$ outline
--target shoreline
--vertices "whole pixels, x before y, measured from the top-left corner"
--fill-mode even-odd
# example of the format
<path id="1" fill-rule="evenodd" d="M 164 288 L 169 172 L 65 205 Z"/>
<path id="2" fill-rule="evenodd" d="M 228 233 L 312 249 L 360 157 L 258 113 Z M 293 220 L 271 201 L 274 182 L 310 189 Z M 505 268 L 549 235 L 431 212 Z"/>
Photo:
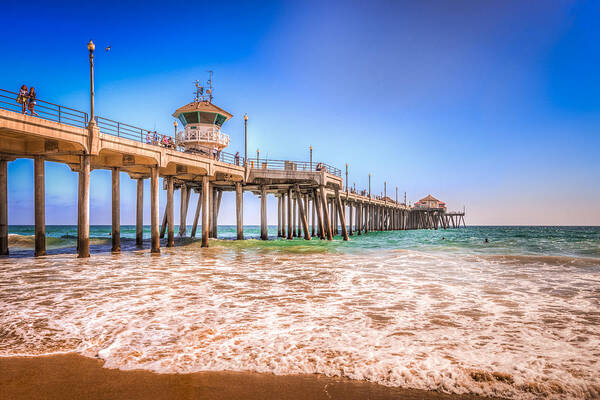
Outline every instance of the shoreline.
<path id="1" fill-rule="evenodd" d="M 321 375 L 277 375 L 249 372 L 201 372 L 182 374 L 161 374 L 143 370 L 126 371 L 103 368 L 103 360 L 85 357 L 74 353 L 28 357 L 0 357 L 0 397 L 14 400 L 40 398 L 41 393 L 46 400 L 94 399 L 201 399 L 222 400 L 237 399 L 260 400 L 279 399 L 284 400 L 333 399 L 356 400 L 361 399 L 382 400 L 393 399 L 416 400 L 446 400 L 457 399 L 464 400 L 487 399 L 476 395 L 453 395 L 432 391 L 389 387 L 365 381 L 356 381 L 344 378 L 332 378 Z"/>

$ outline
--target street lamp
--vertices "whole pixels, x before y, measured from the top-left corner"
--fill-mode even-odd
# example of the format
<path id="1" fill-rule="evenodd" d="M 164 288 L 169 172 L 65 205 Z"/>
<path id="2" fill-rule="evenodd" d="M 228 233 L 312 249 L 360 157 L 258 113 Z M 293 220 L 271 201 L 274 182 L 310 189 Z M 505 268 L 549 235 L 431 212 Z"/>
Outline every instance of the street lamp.
<path id="1" fill-rule="evenodd" d="M 348 163 L 346 163 L 345 166 L 346 170 L 345 170 L 346 186 L 346 194 L 348 194 Z"/>
<path id="2" fill-rule="evenodd" d="M 387 202 L 387 183 L 388 182 L 384 181 L 384 201 Z"/>
<path id="3" fill-rule="evenodd" d="M 90 73 L 90 121 L 89 125 L 95 125 L 94 99 L 94 64 L 93 57 L 94 59 L 93 53 L 95 49 L 95 46 L 92 40 L 90 40 L 87 47 L 89 51 Z"/>
<path id="4" fill-rule="evenodd" d="M 310 171 L 312 171 L 312 165 L 313 153 L 313 149 L 311 145 L 310 148 Z"/>
<path id="5" fill-rule="evenodd" d="M 369 172 L 369 192 L 368 192 L 369 194 L 369 198 L 371 198 L 371 175 Z"/>
<path id="6" fill-rule="evenodd" d="M 244 139 L 245 147 L 244 160 L 244 164 L 248 163 L 247 162 L 247 125 L 248 117 L 246 113 L 244 116 Z"/>
<path id="7" fill-rule="evenodd" d="M 174 126 L 174 140 L 176 144 L 178 140 L 177 139 L 177 130 L 178 124 L 176 120 L 175 120 L 173 124 Z"/>

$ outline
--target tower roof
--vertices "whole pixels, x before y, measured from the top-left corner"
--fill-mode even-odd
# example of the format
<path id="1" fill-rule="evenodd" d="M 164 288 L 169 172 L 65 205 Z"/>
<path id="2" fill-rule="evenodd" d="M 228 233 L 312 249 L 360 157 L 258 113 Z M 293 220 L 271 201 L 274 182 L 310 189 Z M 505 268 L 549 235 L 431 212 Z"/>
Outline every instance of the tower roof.
<path id="1" fill-rule="evenodd" d="M 192 102 L 186 105 L 179 108 L 173 113 L 173 117 L 178 118 L 180 114 L 188 112 L 212 112 L 221 114 L 226 117 L 226 120 L 230 119 L 233 115 L 224 110 L 217 106 L 207 101 L 201 101 L 197 102 Z"/>
<path id="2" fill-rule="evenodd" d="M 430 194 L 424 198 L 418 201 L 420 202 L 431 201 L 435 201 L 439 202 L 439 200 L 435 198 Z"/>

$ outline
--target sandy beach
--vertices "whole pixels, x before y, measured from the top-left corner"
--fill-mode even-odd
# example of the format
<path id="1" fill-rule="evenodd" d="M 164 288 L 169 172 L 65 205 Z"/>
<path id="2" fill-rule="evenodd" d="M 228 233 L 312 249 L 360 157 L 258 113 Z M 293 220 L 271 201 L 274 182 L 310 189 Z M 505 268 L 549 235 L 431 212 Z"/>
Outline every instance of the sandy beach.
<path id="1" fill-rule="evenodd" d="M 205 372 L 186 374 L 159 374 L 141 370 L 127 371 L 103 368 L 102 361 L 73 354 L 37 357 L 0 357 L 0 399 L 40 399 L 53 400 L 86 399 L 90 400 L 111 399 L 209 399 L 213 400 L 246 399 L 279 399 L 295 400 L 318 399 L 370 399 L 374 400 L 397 399 L 481 399 L 481 397 L 454 395 L 418 390 L 391 388 L 371 383 L 338 378 L 331 378 L 320 375 L 301 375 L 279 376 L 268 374 L 229 372 Z"/>

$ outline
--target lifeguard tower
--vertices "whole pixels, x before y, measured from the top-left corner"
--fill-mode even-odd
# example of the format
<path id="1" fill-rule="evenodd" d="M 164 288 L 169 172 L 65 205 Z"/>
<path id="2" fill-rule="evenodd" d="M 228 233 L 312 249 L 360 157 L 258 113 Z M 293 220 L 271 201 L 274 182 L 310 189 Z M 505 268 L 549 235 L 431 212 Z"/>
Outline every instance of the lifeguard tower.
<path id="1" fill-rule="evenodd" d="M 199 153 L 208 156 L 214 156 L 229 145 L 230 140 L 229 136 L 221 132 L 221 128 L 225 121 L 229 120 L 232 116 L 231 114 L 212 103 L 213 96 L 212 77 L 212 72 L 209 72 L 210 76 L 205 86 L 196 81 L 196 89 L 194 101 L 176 110 L 173 116 L 178 119 L 184 125 L 184 130 L 177 133 L 176 138 L 177 145 L 189 152 Z"/>

